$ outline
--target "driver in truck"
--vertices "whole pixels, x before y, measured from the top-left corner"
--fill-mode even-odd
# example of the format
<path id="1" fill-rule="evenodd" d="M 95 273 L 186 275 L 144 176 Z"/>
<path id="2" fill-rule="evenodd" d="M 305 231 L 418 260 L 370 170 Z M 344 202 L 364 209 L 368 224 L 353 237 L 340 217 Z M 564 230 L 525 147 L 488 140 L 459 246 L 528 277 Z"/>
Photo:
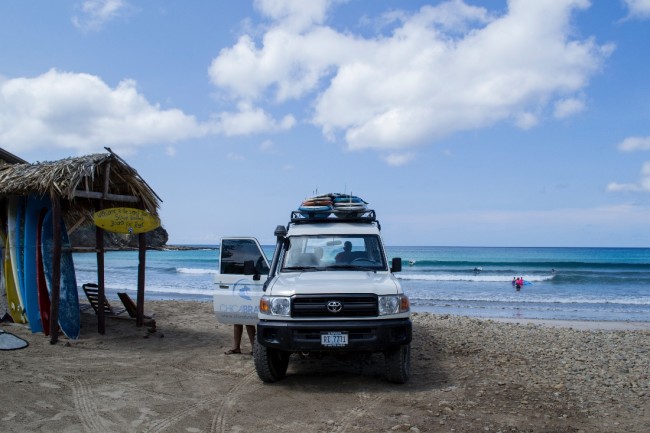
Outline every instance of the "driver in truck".
<path id="1" fill-rule="evenodd" d="M 352 244 L 349 240 L 344 243 L 344 250 L 336 255 L 335 260 L 338 263 L 348 263 L 351 261 L 352 257 Z"/>

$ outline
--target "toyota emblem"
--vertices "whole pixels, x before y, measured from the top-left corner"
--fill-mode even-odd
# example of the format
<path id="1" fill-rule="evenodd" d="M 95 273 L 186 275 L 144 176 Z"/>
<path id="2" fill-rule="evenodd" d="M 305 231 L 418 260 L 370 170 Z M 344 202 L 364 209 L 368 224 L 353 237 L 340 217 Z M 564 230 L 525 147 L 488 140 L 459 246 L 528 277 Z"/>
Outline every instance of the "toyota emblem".
<path id="1" fill-rule="evenodd" d="M 327 310 L 332 313 L 340 313 L 343 307 L 342 303 L 340 301 L 332 300 L 327 302 Z"/>

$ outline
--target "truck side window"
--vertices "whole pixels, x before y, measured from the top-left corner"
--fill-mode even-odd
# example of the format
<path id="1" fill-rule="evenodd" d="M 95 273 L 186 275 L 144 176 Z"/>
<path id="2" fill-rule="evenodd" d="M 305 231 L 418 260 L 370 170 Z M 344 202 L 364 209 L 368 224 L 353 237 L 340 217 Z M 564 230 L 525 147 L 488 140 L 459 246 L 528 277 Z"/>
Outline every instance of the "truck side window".
<path id="1" fill-rule="evenodd" d="M 221 249 L 220 274 L 244 274 L 244 263 L 251 260 L 255 265 L 260 274 L 267 274 L 269 269 L 256 242 L 252 239 L 223 239 Z"/>

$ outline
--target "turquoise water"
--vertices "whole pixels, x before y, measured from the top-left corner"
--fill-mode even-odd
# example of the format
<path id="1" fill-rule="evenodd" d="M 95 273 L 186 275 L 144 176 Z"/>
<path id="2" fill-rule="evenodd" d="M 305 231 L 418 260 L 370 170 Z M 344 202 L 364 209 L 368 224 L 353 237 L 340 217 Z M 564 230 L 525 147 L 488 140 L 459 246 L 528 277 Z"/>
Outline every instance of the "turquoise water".
<path id="1" fill-rule="evenodd" d="M 414 311 L 428 311 L 436 313 L 486 317 L 527 318 L 581 320 L 597 320 L 650 321 L 650 248 L 497 248 L 475 247 L 386 247 L 388 256 L 403 258 L 403 271 L 397 274 L 411 300 Z M 148 251 L 146 258 L 146 299 L 182 299 L 211 301 L 214 275 L 218 272 L 218 250 L 215 246 L 192 250 L 166 251 Z M 137 285 L 138 252 L 106 252 L 105 284 L 109 297 L 116 298 L 115 292 L 125 290 L 135 292 Z M 78 283 L 96 282 L 96 255 L 86 253 L 75 253 L 74 257 Z M 518 292 L 511 284 L 513 277 L 523 277 L 528 283 Z M 271 258 L 273 247 L 264 247 L 266 255 Z"/>

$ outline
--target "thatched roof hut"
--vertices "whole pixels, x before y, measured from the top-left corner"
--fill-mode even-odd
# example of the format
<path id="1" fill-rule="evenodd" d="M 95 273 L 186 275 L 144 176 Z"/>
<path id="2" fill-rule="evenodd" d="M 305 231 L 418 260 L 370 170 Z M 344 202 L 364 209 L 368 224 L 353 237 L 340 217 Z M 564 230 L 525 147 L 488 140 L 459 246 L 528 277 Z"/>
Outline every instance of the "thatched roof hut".
<path id="1" fill-rule="evenodd" d="M 132 167 L 109 149 L 108 153 L 66 158 L 59 161 L 10 164 L 0 164 L 0 197 L 16 195 L 47 195 L 51 198 L 62 198 L 63 213 L 82 213 L 95 210 L 100 201 L 104 207 L 120 206 L 127 203 L 145 210 L 152 214 L 157 215 L 160 199 L 156 194 Z"/>
<path id="2" fill-rule="evenodd" d="M 157 216 L 161 200 L 157 195 L 132 167 L 107 147 L 108 153 L 67 158 L 58 161 L 29 163 L 1 149 L 0 156 L 0 210 L 4 209 L 4 204 L 8 198 L 18 196 L 49 196 L 52 205 L 53 237 L 51 302 L 50 319 L 50 336 L 52 344 L 58 340 L 57 321 L 59 304 L 61 245 L 61 218 L 65 219 L 69 224 L 80 223 L 92 215 L 95 211 L 112 207 L 129 207 L 141 209 Z M 144 280 L 146 246 L 144 233 L 139 233 L 139 257 L 137 291 L 137 326 L 144 326 Z M 98 299 L 104 299 L 104 257 L 103 230 L 97 226 L 96 235 Z M 105 329 L 104 309 L 100 307 L 97 313 L 98 321 L 98 331 L 103 334 Z"/>

